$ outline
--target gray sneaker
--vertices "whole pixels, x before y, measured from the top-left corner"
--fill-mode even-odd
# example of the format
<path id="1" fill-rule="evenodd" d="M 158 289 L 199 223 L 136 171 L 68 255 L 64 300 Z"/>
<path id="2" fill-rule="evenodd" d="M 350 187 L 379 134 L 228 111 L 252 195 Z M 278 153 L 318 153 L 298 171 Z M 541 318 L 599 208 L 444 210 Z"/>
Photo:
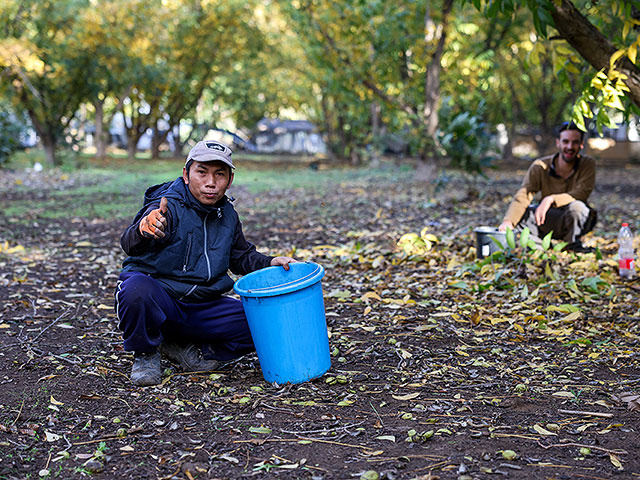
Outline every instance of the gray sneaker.
<path id="1" fill-rule="evenodd" d="M 132 382 L 132 383 L 138 386 L 147 386 L 160 384 L 162 379 L 161 356 L 159 352 L 155 352 L 153 353 L 135 355 L 130 377 Z"/>
<path id="2" fill-rule="evenodd" d="M 161 345 L 160 350 L 164 356 L 173 362 L 177 363 L 183 371 L 193 372 L 208 371 L 215 370 L 220 367 L 221 362 L 214 360 L 210 360 L 204 359 L 200 348 L 192 343 L 185 346 L 165 342 Z"/>

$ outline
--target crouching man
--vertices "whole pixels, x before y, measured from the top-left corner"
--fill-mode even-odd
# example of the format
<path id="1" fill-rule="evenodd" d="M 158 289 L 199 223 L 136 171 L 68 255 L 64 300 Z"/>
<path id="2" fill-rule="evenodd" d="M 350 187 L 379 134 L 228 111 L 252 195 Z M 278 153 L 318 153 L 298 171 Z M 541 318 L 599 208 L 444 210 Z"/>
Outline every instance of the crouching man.
<path id="1" fill-rule="evenodd" d="M 595 162 L 593 158 L 580 154 L 583 147 L 583 132 L 573 123 L 565 123 L 557 129 L 556 147 L 558 151 L 554 154 L 535 160 L 528 169 L 520 188 L 516 193 L 499 228 L 500 232 L 517 226 L 519 230 L 528 227 L 534 239 L 540 240 L 552 231 L 552 238 L 567 242 L 566 250 L 581 252 L 591 251 L 582 245 L 581 237 L 593 229 L 597 218 L 597 212 L 588 205 L 587 201 L 595 185 Z M 539 205 L 531 205 L 532 200 L 539 191 L 541 198 Z"/>
<path id="2" fill-rule="evenodd" d="M 232 151 L 227 145 L 213 141 L 200 141 L 190 150 L 181 176 L 174 181 L 151 187 L 146 191 L 143 206 L 121 237 L 121 246 L 127 255 L 116 288 L 116 311 L 126 350 L 134 353 L 131 381 L 136 385 L 143 386 L 160 384 L 162 375 L 161 354 L 185 371 L 210 371 L 227 362 L 255 350 L 241 301 L 224 295 L 234 284 L 227 271 L 242 275 L 269 266 L 280 265 L 289 270 L 288 264 L 296 261 L 289 257 L 272 257 L 261 254 L 245 239 L 238 215 L 226 194 L 233 181 L 235 168 L 232 159 Z"/>

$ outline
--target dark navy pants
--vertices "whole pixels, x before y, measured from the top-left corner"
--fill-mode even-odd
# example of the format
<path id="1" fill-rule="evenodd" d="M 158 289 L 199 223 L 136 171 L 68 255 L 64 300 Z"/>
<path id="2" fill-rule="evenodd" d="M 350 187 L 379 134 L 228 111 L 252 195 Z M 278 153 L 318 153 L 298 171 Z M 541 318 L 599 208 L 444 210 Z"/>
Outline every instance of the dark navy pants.
<path id="1" fill-rule="evenodd" d="M 225 361 L 234 359 L 255 350 L 242 305 L 239 300 L 224 296 L 207 303 L 185 303 L 171 297 L 156 280 L 149 276 L 138 272 L 122 272 L 119 278 L 116 291 L 116 311 L 119 321 L 119 329 L 123 332 L 124 350 L 139 353 L 147 353 L 155 351 L 163 341 L 182 344 L 193 343 L 201 346 L 205 358 Z"/>

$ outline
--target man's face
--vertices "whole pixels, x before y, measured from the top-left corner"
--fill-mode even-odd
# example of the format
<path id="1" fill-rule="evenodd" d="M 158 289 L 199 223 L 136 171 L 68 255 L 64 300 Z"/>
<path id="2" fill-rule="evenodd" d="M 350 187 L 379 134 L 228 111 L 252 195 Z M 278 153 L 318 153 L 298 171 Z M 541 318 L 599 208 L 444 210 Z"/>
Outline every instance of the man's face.
<path id="1" fill-rule="evenodd" d="M 560 133 L 560 137 L 556 139 L 556 144 L 557 148 L 564 160 L 570 163 L 573 162 L 583 147 L 581 136 L 581 133 L 575 130 L 565 130 Z"/>
<path id="2" fill-rule="evenodd" d="M 183 180 L 188 186 L 190 192 L 198 201 L 204 205 L 212 206 L 222 199 L 226 191 L 233 181 L 233 174 L 228 166 L 222 162 L 217 161 L 207 162 L 200 162 L 194 161 L 190 167 L 189 171 L 183 168 Z"/>

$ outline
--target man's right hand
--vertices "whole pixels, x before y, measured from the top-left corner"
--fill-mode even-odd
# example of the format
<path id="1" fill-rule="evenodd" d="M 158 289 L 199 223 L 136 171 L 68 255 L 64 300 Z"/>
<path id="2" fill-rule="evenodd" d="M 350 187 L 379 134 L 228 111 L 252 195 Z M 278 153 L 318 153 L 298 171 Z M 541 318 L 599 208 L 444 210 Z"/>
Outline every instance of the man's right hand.
<path id="1" fill-rule="evenodd" d="M 165 217 L 167 210 L 167 198 L 162 197 L 159 208 L 150 211 L 149 214 L 142 218 L 138 227 L 140 233 L 144 236 L 148 238 L 160 239 L 165 237 L 165 230 L 167 226 L 167 221 Z"/>
<path id="2" fill-rule="evenodd" d="M 505 221 L 498 227 L 498 231 L 503 232 L 507 231 L 507 229 L 513 229 L 514 227 L 511 221 Z"/>

